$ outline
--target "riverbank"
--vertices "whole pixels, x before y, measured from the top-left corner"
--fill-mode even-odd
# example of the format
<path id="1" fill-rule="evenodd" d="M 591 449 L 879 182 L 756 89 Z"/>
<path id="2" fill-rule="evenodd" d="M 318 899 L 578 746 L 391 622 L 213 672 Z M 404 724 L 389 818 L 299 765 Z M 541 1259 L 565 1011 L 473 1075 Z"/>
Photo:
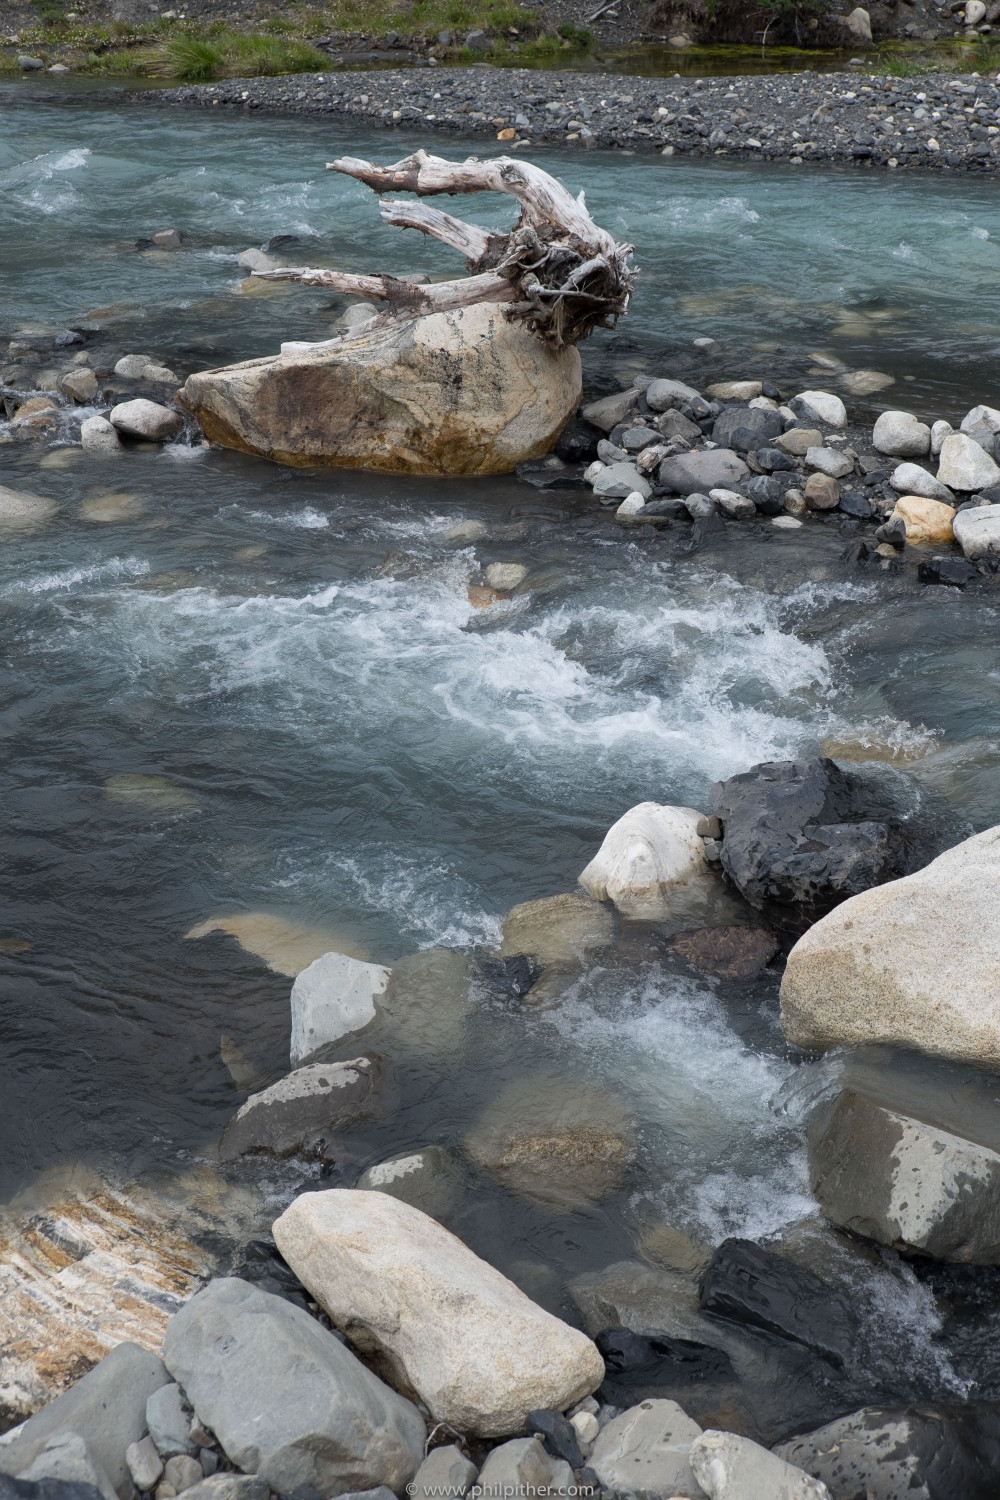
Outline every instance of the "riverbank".
<path id="1" fill-rule="evenodd" d="M 693 80 L 571 74 L 478 67 L 427 73 L 418 80 L 407 70 L 232 80 L 160 92 L 156 100 L 185 106 L 345 117 L 359 123 L 420 130 L 448 137 L 486 136 L 512 151 L 542 143 L 688 156 L 841 163 L 904 170 L 914 167 L 995 174 L 1000 166 L 1000 90 L 995 79 L 973 74 L 900 79 L 855 73 Z"/>

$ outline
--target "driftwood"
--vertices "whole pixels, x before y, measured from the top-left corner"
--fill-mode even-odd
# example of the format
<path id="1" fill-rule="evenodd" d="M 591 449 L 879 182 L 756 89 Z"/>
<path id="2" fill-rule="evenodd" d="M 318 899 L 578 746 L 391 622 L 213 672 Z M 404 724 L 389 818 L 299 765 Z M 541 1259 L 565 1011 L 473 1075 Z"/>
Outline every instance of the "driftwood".
<path id="1" fill-rule="evenodd" d="M 342 336 L 349 339 L 388 321 L 411 319 L 486 302 L 504 304 L 507 317 L 518 320 L 556 349 L 578 343 L 597 327 L 613 327 L 628 308 L 635 274 L 628 261 L 634 247 L 618 242 L 589 217 L 582 192 L 576 199 L 548 173 L 530 163 L 502 156 L 488 161 L 449 162 L 421 151 L 387 168 L 348 156 L 328 164 L 328 169 L 353 177 L 378 192 L 405 191 L 421 196 L 498 191 L 514 197 L 522 207 L 518 222 L 509 233 L 485 230 L 425 204 L 384 198 L 379 208 L 384 221 L 397 227 L 417 229 L 457 250 L 466 260 L 469 276 L 421 286 L 399 278 L 296 267 L 253 273 L 262 280 L 289 279 L 387 303 L 387 309 Z"/>

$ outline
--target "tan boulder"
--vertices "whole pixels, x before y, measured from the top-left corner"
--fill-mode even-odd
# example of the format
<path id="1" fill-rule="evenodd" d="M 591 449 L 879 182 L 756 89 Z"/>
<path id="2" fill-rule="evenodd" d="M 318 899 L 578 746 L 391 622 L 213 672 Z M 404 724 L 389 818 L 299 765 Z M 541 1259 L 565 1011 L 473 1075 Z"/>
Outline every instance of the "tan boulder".
<path id="1" fill-rule="evenodd" d="M 891 519 L 903 519 L 906 530 L 906 541 L 913 543 L 924 543 L 934 545 L 948 544 L 954 541 L 952 524 L 956 513 L 955 508 L 942 502 L 913 495 L 902 495 L 896 504 Z"/>
<path id="2" fill-rule="evenodd" d="M 605 1375 L 602 1359 L 591 1340 L 529 1300 L 516 1286 L 425 1213 L 385 1193 L 336 1189 L 302 1194 L 272 1225 L 279 1251 L 333 1321 L 403 1394 L 417 1393 L 437 1422 L 446 1422 L 459 1431 L 492 1438 L 522 1432 L 529 1411 L 545 1408 L 563 1410 L 595 1389 Z"/>
<path id="3" fill-rule="evenodd" d="M 197 418 L 207 436 L 223 445 L 292 465 L 324 465 L 443 475 L 510 472 L 518 462 L 545 454 L 580 400 L 581 362 L 575 346 L 556 350 L 516 322 L 508 321 L 501 307 L 486 303 L 373 328 L 348 339 L 191 375 L 176 401 Z"/>
<path id="4" fill-rule="evenodd" d="M 803 1048 L 822 1050 L 840 1046 L 894 1044 L 990 1067 L 1000 1066 L 1000 995 L 996 978 L 1000 965 L 1000 828 L 996 826 L 950 849 L 915 874 L 864 891 L 837 906 L 804 934 L 791 950 L 781 988 L 781 1024 L 787 1039 Z"/>
<path id="5" fill-rule="evenodd" d="M 500 950 L 501 956 L 531 955 L 542 965 L 582 962 L 591 953 L 610 944 L 614 935 L 614 919 L 609 909 L 590 896 L 576 893 L 564 893 L 514 905 L 504 920 Z"/>

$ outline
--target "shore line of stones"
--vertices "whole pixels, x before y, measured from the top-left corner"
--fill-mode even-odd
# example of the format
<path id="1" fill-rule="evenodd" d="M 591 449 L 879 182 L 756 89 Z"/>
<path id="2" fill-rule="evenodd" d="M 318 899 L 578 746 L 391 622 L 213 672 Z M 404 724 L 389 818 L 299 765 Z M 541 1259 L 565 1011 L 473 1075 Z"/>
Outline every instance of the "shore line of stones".
<path id="1" fill-rule="evenodd" d="M 715 382 L 702 392 L 677 379 L 656 379 L 583 406 L 577 423 L 561 438 L 550 473 L 543 463 L 521 465 L 520 476 L 541 486 L 560 483 L 557 464 L 597 452 L 582 476 L 622 525 L 663 527 L 679 520 L 695 522 L 700 535 L 729 521 L 765 518 L 781 530 L 798 530 L 805 516 L 831 514 L 876 527 L 871 543 L 861 537 L 854 545 L 856 561 L 877 555 L 887 567 L 908 543 L 930 548 L 958 546 L 964 555 L 929 556 L 919 565 L 922 580 L 962 587 L 980 573 L 997 571 L 1000 551 L 1000 410 L 982 403 L 970 409 L 956 430 L 944 419 L 929 425 L 910 412 L 888 409 L 879 416 L 871 431 L 849 426 L 846 404 L 833 392 L 809 389 L 784 400 L 777 387 L 760 380 Z"/>
<path id="2" fill-rule="evenodd" d="M 583 73 L 549 73 L 478 65 L 465 69 L 441 69 L 417 75 L 405 70 L 233 80 L 156 92 L 155 103 L 341 116 L 365 125 L 492 138 L 503 150 L 528 149 L 546 143 L 695 157 L 829 163 L 995 173 L 1000 165 L 1000 92 L 996 78 L 975 74 L 909 79 L 882 78 L 871 75 L 799 73 L 760 78 L 662 79 Z"/>

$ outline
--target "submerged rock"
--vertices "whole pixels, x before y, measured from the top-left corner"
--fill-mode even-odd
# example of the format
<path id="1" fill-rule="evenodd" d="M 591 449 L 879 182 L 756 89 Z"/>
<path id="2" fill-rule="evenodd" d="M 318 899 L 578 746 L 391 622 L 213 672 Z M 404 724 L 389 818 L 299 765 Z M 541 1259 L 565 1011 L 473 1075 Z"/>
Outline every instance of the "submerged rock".
<path id="1" fill-rule="evenodd" d="M 512 908 L 504 920 L 500 956 L 530 955 L 543 965 L 578 962 L 611 943 L 614 935 L 613 913 L 591 897 L 572 892 L 518 904 Z"/>
<path id="2" fill-rule="evenodd" d="M 818 1050 L 886 1042 L 993 1067 L 1000 1065 L 1000 1000 L 996 980 L 1000 958 L 1000 826 L 966 840 L 913 874 L 853 897 L 814 925 L 791 949 L 781 988 L 781 1024 L 786 1036 L 797 1045 Z"/>
<path id="3" fill-rule="evenodd" d="M 464 1142 L 471 1159 L 516 1194 L 563 1211 L 583 1207 L 620 1188 L 636 1153 L 634 1126 L 626 1109 L 608 1089 L 574 1080 L 546 1075 L 534 1075 L 510 1082 L 484 1111 Z"/>
<path id="4" fill-rule="evenodd" d="M 995 1151 L 870 1099 L 853 1090 L 843 1090 L 832 1103 L 821 1107 L 809 1127 L 810 1184 L 825 1216 L 839 1227 L 897 1249 L 928 1254 L 940 1260 L 977 1264 L 1000 1264 L 1000 1156 Z"/>
<path id="5" fill-rule="evenodd" d="M 764 763 L 711 788 L 710 806 L 723 822 L 722 865 L 735 886 L 755 908 L 767 910 L 779 925 L 792 928 L 805 925 L 856 893 L 905 873 L 915 860 L 911 839 L 901 819 L 877 787 L 857 773 L 844 771 L 826 757 L 809 760 Z"/>
<path id="6" fill-rule="evenodd" d="M 207 437 L 226 446 L 294 465 L 324 464 L 441 475 L 507 473 L 518 463 L 545 454 L 578 404 L 581 387 L 580 355 L 574 346 L 556 351 L 518 322 L 508 321 L 499 305 L 481 304 L 405 322 L 378 326 L 331 345 L 251 361 L 190 376 L 176 400 L 200 422 Z"/>
<path id="7" fill-rule="evenodd" d="M 434 1417 L 465 1433 L 502 1437 L 522 1431 L 529 1412 L 543 1407 L 564 1410 L 599 1385 L 604 1364 L 591 1340 L 534 1304 L 509 1281 L 428 1216 L 386 1194 L 333 1190 L 301 1195 L 273 1225 L 278 1248 L 333 1321 L 367 1355 L 378 1360 L 394 1382 L 417 1392 Z"/>
<path id="8" fill-rule="evenodd" d="M 198 810 L 199 804 L 195 796 L 168 777 L 162 776 L 122 772 L 107 778 L 104 784 L 105 795 L 109 801 L 154 812 L 190 813 Z M 102 502 L 109 497 L 101 497 Z"/>
<path id="9" fill-rule="evenodd" d="M 35 530 L 57 513 L 58 504 L 50 499 L 19 491 L 0 485 L 0 537 Z"/>
<path id="10" fill-rule="evenodd" d="M 414 1406 L 385 1385 L 327 1330 L 299 1307 L 237 1279 L 213 1280 L 170 1320 L 164 1340 L 164 1361 L 185 1391 L 198 1416 L 215 1433 L 228 1458 L 245 1472 L 258 1475 L 281 1496 L 301 1494 L 306 1486 L 323 1499 L 385 1483 L 395 1491 L 414 1475 L 423 1454 L 425 1424 Z"/>
<path id="11" fill-rule="evenodd" d="M 456 1208 L 461 1200 L 465 1174 L 455 1154 L 446 1148 L 438 1146 L 427 1146 L 418 1151 L 400 1154 L 370 1167 L 361 1175 L 355 1186 L 358 1191 L 380 1191 L 408 1203 L 434 1218 L 441 1218 Z"/>
<path id="12" fill-rule="evenodd" d="M 316 959 L 297 976 L 291 992 L 291 1030 L 290 1061 L 293 1068 L 298 1068 L 321 1049 L 365 1028 L 376 1018 L 375 998 L 384 992 L 390 972 L 386 967 L 361 961 L 339 952 L 328 952 Z"/>
<path id="13" fill-rule="evenodd" d="M 260 958 L 273 971 L 294 978 L 324 954 L 334 949 L 351 958 L 366 959 L 367 955 L 360 948 L 348 946 L 343 933 L 297 921 L 269 912 L 251 911 L 209 918 L 197 924 L 184 934 L 185 940 L 197 940 L 218 931 L 229 935 L 246 951 Z"/>
<path id="14" fill-rule="evenodd" d="M 694 809 L 646 802 L 630 809 L 607 832 L 599 850 L 580 875 L 580 884 L 597 900 L 611 900 L 624 915 L 637 919 L 663 920 L 670 914 L 671 894 L 709 872 L 704 843 L 697 830 L 703 815 Z"/>
<path id="15" fill-rule="evenodd" d="M 308 1146 L 326 1132 L 340 1129 L 377 1114 L 384 1109 L 393 1089 L 393 1072 L 389 1060 L 374 1053 L 349 1060 L 301 1067 L 262 1092 L 250 1096 L 227 1125 L 220 1142 L 220 1159 L 227 1162 L 249 1152 L 263 1151 L 283 1157 Z"/>
<path id="16" fill-rule="evenodd" d="M 769 928 L 748 924 L 739 924 L 731 926 L 701 929 L 677 934 L 671 941 L 670 947 L 693 967 L 704 973 L 715 974 L 724 979 L 749 981 L 755 979 L 778 952 L 780 945 L 775 935 Z"/>
<path id="17" fill-rule="evenodd" d="M 820 1276 L 749 1240 L 729 1239 L 717 1249 L 701 1281 L 701 1310 L 800 1344 L 836 1364 L 842 1366 L 857 1336 L 857 1323 L 848 1304 Z"/>
<path id="18" fill-rule="evenodd" d="M 384 1029 L 394 1051 L 400 1049 L 424 1057 L 458 1057 L 464 1048 L 466 1024 L 472 1009 L 469 997 L 469 960 L 465 954 L 447 948 L 431 948 L 406 956 L 392 965 L 385 990 L 378 1000 Z"/>

